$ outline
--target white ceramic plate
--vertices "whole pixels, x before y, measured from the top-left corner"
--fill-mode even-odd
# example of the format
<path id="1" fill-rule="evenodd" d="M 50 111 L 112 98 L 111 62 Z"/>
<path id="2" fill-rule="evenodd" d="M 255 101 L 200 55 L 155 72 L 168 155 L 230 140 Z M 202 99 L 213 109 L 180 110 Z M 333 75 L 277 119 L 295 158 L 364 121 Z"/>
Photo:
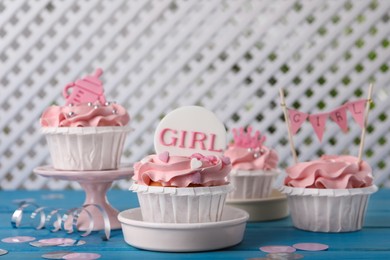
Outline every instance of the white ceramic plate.
<path id="1" fill-rule="evenodd" d="M 140 208 L 131 209 L 120 212 L 118 218 L 121 223 L 125 241 L 130 245 L 138 248 L 155 251 L 176 252 L 190 252 L 214 250 L 232 246 L 241 242 L 243 238 L 247 219 L 250 216 L 245 211 L 235 208 L 229 207 L 225 207 L 222 216 L 222 220 L 218 222 L 198 223 L 155 223 L 142 221 L 142 217 Z"/>
<path id="2" fill-rule="evenodd" d="M 249 221 L 265 221 L 274 220 L 286 217 L 289 215 L 287 200 L 286 196 L 277 190 L 273 190 L 271 196 L 267 198 L 256 199 L 236 200 L 227 200 L 226 203 L 227 205 L 244 210 L 249 213 Z"/>

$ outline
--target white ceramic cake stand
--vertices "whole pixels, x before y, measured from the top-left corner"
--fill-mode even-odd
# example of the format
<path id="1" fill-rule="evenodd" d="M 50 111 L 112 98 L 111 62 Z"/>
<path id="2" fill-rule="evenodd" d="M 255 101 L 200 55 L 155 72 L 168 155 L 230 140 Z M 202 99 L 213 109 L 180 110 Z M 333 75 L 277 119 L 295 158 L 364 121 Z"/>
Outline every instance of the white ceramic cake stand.
<path id="1" fill-rule="evenodd" d="M 110 222 L 111 230 L 120 229 L 121 225 L 117 218 L 119 211 L 113 208 L 108 202 L 106 194 L 108 190 L 112 185 L 113 181 L 123 179 L 130 178 L 133 173 L 133 169 L 130 167 L 120 167 L 119 169 L 98 171 L 79 171 L 57 170 L 48 165 L 35 168 L 34 172 L 44 177 L 56 178 L 62 180 L 77 181 L 84 190 L 86 195 L 84 205 L 93 204 L 98 205 L 106 211 Z M 86 208 L 91 214 L 94 222 L 93 231 L 104 230 L 104 220 L 102 212 L 96 207 L 90 206 Z M 77 226 L 79 230 L 88 230 L 90 220 L 90 216 L 84 211 L 82 211 L 77 221 Z M 69 223 L 65 223 L 65 229 L 71 228 L 71 222 Z M 71 217 L 68 221 L 72 221 Z"/>

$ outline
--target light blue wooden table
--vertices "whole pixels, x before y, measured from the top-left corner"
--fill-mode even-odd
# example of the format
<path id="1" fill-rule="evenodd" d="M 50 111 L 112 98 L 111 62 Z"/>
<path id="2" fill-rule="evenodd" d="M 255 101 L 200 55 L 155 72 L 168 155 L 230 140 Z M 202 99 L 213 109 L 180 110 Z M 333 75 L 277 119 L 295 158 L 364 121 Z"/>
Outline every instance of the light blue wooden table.
<path id="1" fill-rule="evenodd" d="M 233 247 L 217 251 L 194 253 L 164 253 L 139 250 L 129 245 L 124 242 L 122 232 L 118 230 L 113 232 L 110 241 L 101 241 L 102 233 L 95 233 L 83 239 L 88 243 L 78 247 L 48 247 L 40 248 L 32 247 L 28 243 L 18 244 L 9 244 L 0 242 L 0 248 L 8 250 L 8 254 L 0 257 L 0 259 L 42 259 L 41 255 L 47 252 L 63 250 L 68 250 L 80 252 L 93 252 L 101 254 L 103 259 L 195 259 L 245 259 L 259 257 L 265 257 L 266 253 L 259 251 L 259 246 L 272 245 L 291 245 L 302 242 L 314 242 L 328 244 L 330 248 L 326 251 L 312 252 L 296 251 L 307 259 L 390 259 L 390 189 L 381 189 L 371 197 L 366 218 L 364 229 L 358 232 L 334 234 L 306 232 L 295 229 L 292 225 L 290 218 L 275 221 L 248 223 L 242 243 Z M 11 236 L 33 236 L 39 239 L 51 237 L 74 237 L 63 232 L 51 233 L 47 229 L 39 230 L 28 228 L 13 229 L 10 223 L 11 216 L 16 207 L 13 201 L 23 199 L 34 199 L 37 204 L 44 206 L 62 207 L 68 209 L 82 205 L 85 194 L 81 191 L 0 191 L 0 239 Z M 129 208 L 138 207 L 137 196 L 128 191 L 112 190 L 108 192 L 108 199 L 114 207 L 121 211 Z"/>

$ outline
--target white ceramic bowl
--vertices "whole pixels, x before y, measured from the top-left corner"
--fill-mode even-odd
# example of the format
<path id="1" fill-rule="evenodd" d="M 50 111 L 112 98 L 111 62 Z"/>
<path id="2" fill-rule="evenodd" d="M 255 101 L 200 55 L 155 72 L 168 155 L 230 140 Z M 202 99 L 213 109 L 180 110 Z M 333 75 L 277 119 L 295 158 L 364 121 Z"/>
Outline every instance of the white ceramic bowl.
<path id="1" fill-rule="evenodd" d="M 121 223 L 125 241 L 130 245 L 138 248 L 155 251 L 176 252 L 187 252 L 206 251 L 219 249 L 235 245 L 241 242 L 243 238 L 247 219 L 249 218 L 248 213 L 240 209 L 229 207 L 225 207 L 222 216 L 222 220 L 217 222 L 195 223 L 160 223 L 146 222 L 142 221 L 142 217 L 140 208 L 131 209 L 120 212 L 118 218 Z"/>

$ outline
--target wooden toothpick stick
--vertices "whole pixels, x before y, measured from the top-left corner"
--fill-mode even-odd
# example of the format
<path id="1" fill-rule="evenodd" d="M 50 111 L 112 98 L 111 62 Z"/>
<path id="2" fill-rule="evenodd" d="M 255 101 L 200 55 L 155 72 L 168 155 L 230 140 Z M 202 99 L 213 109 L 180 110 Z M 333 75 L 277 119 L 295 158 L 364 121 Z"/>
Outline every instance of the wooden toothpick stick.
<path id="1" fill-rule="evenodd" d="M 373 87 L 373 83 L 371 83 L 369 87 L 367 105 L 366 103 L 364 118 L 364 122 L 361 134 L 359 149 L 358 158 L 359 165 L 361 164 L 362 158 L 365 140 L 367 124 L 368 122 L 368 115 L 370 108 L 370 104 L 372 101 L 372 95 Z"/>
<path id="2" fill-rule="evenodd" d="M 279 89 L 280 96 L 282 109 L 283 109 L 285 120 L 287 127 L 288 135 L 290 146 L 290 147 L 293 157 L 295 164 L 299 163 L 298 162 L 297 156 L 293 139 L 291 131 L 289 118 L 287 109 L 285 101 L 284 93 L 283 89 Z"/>

